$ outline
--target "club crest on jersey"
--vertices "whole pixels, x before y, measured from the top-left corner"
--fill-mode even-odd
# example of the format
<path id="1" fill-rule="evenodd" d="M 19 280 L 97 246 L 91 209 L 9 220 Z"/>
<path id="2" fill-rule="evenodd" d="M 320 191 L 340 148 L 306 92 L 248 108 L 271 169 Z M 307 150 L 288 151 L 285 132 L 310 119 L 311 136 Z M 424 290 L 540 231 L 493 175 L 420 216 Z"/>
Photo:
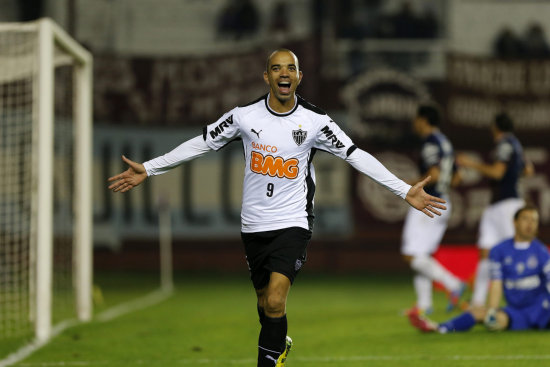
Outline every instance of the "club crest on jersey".
<path id="1" fill-rule="evenodd" d="M 296 144 L 299 146 L 306 140 L 307 135 L 307 131 L 304 131 L 300 129 L 296 130 L 293 130 L 292 133 L 293 138 Z"/>

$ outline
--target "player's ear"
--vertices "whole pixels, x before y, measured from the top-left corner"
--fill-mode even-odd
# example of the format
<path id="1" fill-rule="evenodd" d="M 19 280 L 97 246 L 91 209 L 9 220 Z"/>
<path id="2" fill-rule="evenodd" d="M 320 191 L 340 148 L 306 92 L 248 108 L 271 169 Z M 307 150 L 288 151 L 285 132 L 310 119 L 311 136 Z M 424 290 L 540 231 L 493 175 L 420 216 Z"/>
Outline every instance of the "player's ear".
<path id="1" fill-rule="evenodd" d="M 269 85 L 269 80 L 267 71 L 264 71 L 263 76 L 265 83 Z"/>
<path id="2" fill-rule="evenodd" d="M 303 75 L 302 71 L 299 71 L 298 85 L 300 84 L 302 79 Z"/>

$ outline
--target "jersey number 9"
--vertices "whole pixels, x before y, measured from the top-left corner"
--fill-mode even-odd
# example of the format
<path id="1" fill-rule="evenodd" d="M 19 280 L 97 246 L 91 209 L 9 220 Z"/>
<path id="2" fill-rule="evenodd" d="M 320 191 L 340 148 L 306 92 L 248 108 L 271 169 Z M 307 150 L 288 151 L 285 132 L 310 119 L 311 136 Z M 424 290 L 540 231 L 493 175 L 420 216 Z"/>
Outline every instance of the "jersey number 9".
<path id="1" fill-rule="evenodd" d="M 272 197 L 273 196 L 274 184 L 272 183 L 268 183 L 267 186 L 267 190 L 266 194 L 268 197 Z"/>

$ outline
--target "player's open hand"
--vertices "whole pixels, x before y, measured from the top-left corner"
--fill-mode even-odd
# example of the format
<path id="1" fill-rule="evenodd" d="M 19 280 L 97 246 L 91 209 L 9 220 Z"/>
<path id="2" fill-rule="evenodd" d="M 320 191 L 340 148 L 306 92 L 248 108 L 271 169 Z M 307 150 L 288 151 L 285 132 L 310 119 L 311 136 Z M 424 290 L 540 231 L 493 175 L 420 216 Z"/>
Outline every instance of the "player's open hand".
<path id="1" fill-rule="evenodd" d="M 423 188 L 426 184 L 430 182 L 432 176 L 427 176 L 425 179 L 413 185 L 407 194 L 405 200 L 412 206 L 418 210 L 422 211 L 423 213 L 432 218 L 434 217 L 434 214 L 440 216 L 441 212 L 437 209 L 446 210 L 446 206 L 442 205 L 446 203 L 446 201 L 440 198 L 430 195 L 425 192 Z"/>
<path id="2" fill-rule="evenodd" d="M 107 187 L 114 192 L 126 192 L 137 186 L 141 183 L 147 178 L 147 174 L 144 166 L 140 163 L 135 162 L 127 158 L 123 155 L 122 157 L 123 161 L 129 165 L 129 168 L 125 171 L 117 175 L 113 176 L 108 179 L 109 182 L 114 182 Z"/>

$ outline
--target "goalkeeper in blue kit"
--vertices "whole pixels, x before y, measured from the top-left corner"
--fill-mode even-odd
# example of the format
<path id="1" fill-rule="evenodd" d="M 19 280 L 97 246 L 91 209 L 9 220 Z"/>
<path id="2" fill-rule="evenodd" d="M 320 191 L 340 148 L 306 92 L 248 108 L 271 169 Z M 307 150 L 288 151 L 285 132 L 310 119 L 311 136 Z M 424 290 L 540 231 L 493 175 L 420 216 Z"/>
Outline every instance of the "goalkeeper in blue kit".
<path id="1" fill-rule="evenodd" d="M 446 333 L 470 330 L 477 322 L 483 322 L 488 330 L 495 331 L 507 330 L 550 329 L 550 254 L 546 246 L 535 237 L 538 231 L 539 217 L 537 209 L 531 206 L 525 206 L 517 211 L 514 217 L 515 236 L 500 243 L 491 250 L 489 255 L 491 280 L 490 285 L 488 307 L 474 307 L 452 319 L 442 323 L 437 323 L 420 315 L 409 315 L 409 319 L 412 325 L 421 331 Z M 503 295 L 506 301 L 506 306 L 499 308 Z"/>

